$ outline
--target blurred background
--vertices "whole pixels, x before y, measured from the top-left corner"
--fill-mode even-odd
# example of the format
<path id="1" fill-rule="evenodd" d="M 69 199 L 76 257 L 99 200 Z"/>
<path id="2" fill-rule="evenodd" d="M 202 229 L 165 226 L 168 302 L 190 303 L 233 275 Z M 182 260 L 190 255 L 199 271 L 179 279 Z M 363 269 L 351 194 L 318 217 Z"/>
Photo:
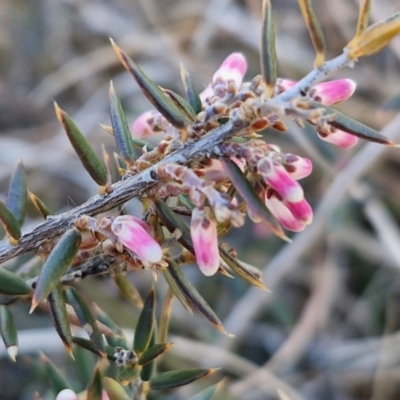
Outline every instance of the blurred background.
<path id="1" fill-rule="evenodd" d="M 355 399 L 396 400 L 400 395 L 400 151 L 361 141 L 354 149 L 342 150 L 319 140 L 311 128 L 302 129 L 292 124 L 287 133 L 265 132 L 266 140 L 279 145 L 283 150 L 311 158 L 314 162 L 314 173 L 302 183 L 308 200 L 316 210 L 314 223 L 301 233 L 294 235 L 292 244 L 288 245 L 270 235 L 263 227 L 248 222 L 243 228 L 231 231 L 223 240 L 236 248 L 240 259 L 263 270 L 264 282 L 271 292 L 252 288 L 241 280 L 222 277 L 204 278 L 193 266 L 184 271 L 219 315 L 231 337 L 216 332 L 202 316 L 188 314 L 176 301 L 171 322 L 171 339 L 176 343 L 162 364 L 162 368 L 181 368 L 186 366 L 223 367 L 215 377 L 172 393 L 160 394 L 152 398 L 185 400 L 205 386 L 224 378 L 225 386 L 220 398 L 253 400 L 276 399 L 340 400 Z M 179 65 L 183 63 L 200 91 L 210 82 L 213 73 L 230 52 L 243 51 L 249 63 L 248 80 L 259 73 L 261 0 L 108 0 L 1 0 L 0 5 L 0 192 L 4 197 L 13 167 L 21 157 L 27 170 L 29 189 L 38 196 L 56 213 L 71 209 L 96 193 L 97 188 L 83 169 L 54 115 L 53 100 L 69 113 L 100 154 L 102 144 L 113 151 L 113 140 L 99 125 L 110 124 L 108 112 L 108 87 L 112 79 L 130 121 L 151 106 L 118 61 L 109 43 L 110 36 L 160 85 L 183 94 Z M 0 344 L 0 396 L 2 400 L 33 399 L 35 390 L 52 399 L 44 368 L 37 362 L 39 350 L 43 350 L 66 374 L 77 390 L 83 388 L 96 360 L 86 353 L 75 356 L 81 360 L 79 368 L 68 358 L 47 314 L 39 312 L 28 316 L 28 304 L 12 306 L 20 332 L 20 353 L 17 364 L 10 362 Z M 378 55 L 363 59 L 352 69 L 340 70 L 333 78 L 348 77 L 358 82 L 355 95 L 338 108 L 400 142 L 400 41 L 398 37 Z M 314 54 L 296 0 L 273 1 L 280 77 L 300 79 L 312 68 Z M 359 0 L 325 0 L 313 3 L 325 34 L 329 58 L 339 55 L 354 33 Z M 111 279 L 91 279 L 77 284 L 89 301 L 94 301 L 124 328 L 131 329 L 140 311 L 121 298 Z M 378 0 L 372 6 L 371 22 L 376 22 L 400 10 L 400 0 Z M 146 295 L 152 283 L 151 273 L 139 272 L 130 276 L 141 294 Z M 32 207 L 25 228 L 33 227 L 41 221 Z M 160 279 L 158 285 L 161 304 L 166 284 Z"/>

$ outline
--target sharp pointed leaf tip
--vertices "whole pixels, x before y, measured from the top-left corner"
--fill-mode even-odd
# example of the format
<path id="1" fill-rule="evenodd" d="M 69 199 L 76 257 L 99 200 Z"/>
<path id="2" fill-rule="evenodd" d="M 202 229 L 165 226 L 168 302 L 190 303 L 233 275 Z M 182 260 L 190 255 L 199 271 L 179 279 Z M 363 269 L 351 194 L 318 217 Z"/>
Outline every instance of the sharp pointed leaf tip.
<path id="1" fill-rule="evenodd" d="M 12 361 L 16 362 L 16 357 L 18 353 L 18 346 L 16 345 L 11 345 L 13 346 L 9 346 L 7 349 L 8 354 Z"/>

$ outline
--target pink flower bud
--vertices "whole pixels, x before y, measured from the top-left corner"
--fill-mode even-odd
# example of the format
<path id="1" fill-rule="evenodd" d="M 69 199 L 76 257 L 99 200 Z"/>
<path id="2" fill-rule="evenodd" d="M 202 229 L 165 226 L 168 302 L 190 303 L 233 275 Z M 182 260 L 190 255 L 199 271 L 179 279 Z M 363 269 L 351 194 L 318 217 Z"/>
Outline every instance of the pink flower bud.
<path id="1" fill-rule="evenodd" d="M 58 394 L 55 400 L 78 400 L 76 393 L 69 389 L 65 389 L 58 393 Z"/>
<path id="2" fill-rule="evenodd" d="M 277 80 L 277 88 L 279 93 L 286 91 L 294 87 L 297 83 L 297 81 L 287 79 L 279 78 Z"/>
<path id="3" fill-rule="evenodd" d="M 312 171 L 312 163 L 310 159 L 301 157 L 297 155 L 288 153 L 284 157 L 284 164 L 286 169 L 291 177 L 296 180 L 299 180 L 310 175 Z"/>
<path id="4" fill-rule="evenodd" d="M 306 225 L 304 222 L 300 221 L 296 218 L 293 215 L 288 208 L 284 205 L 282 201 L 275 196 L 277 195 L 273 193 L 269 193 L 265 198 L 265 204 L 271 212 L 284 228 L 291 231 L 296 232 L 302 231 Z"/>
<path id="5" fill-rule="evenodd" d="M 157 111 L 151 110 L 143 113 L 138 116 L 134 121 L 131 126 L 131 132 L 132 136 L 139 138 L 145 138 L 153 134 L 154 132 L 150 122 L 154 117 L 154 113 Z"/>
<path id="6" fill-rule="evenodd" d="M 224 60 L 220 67 L 216 72 L 213 77 L 213 83 L 216 83 L 218 80 L 227 81 L 233 80 L 238 88 L 240 87 L 247 68 L 247 63 L 245 57 L 240 53 L 233 53 Z"/>
<path id="7" fill-rule="evenodd" d="M 192 239 L 197 263 L 202 273 L 207 276 L 214 275 L 218 270 L 220 261 L 218 245 L 218 240 L 216 223 L 208 217 L 206 215 L 204 211 L 197 208 L 195 208 L 192 213 L 191 225 L 190 226 Z"/>
<path id="8" fill-rule="evenodd" d="M 339 80 L 329 81 L 318 84 L 313 87 L 310 92 L 310 97 L 317 101 L 322 103 L 328 105 L 334 104 L 348 99 L 354 92 L 356 87 L 356 83 L 349 79 L 341 79 Z"/>
<path id="9" fill-rule="evenodd" d="M 358 140 L 356 136 L 341 130 L 337 129 L 333 132 L 328 134 L 325 134 L 321 132 L 317 129 L 318 136 L 323 140 L 330 143 L 340 147 L 343 148 L 348 148 L 352 147 L 357 144 Z"/>
<path id="10" fill-rule="evenodd" d="M 151 235 L 151 228 L 140 219 L 130 215 L 122 215 L 115 218 L 112 223 L 111 228 L 113 232 L 121 243 L 128 249 L 132 251 L 142 260 L 152 263 L 156 263 L 161 261 L 163 254 L 161 247 L 154 239 Z"/>
<path id="11" fill-rule="evenodd" d="M 257 168 L 265 183 L 275 190 L 283 199 L 287 201 L 294 202 L 300 201 L 304 197 L 304 193 L 302 188 L 299 183 L 295 181 L 281 164 L 275 162 L 269 158 L 266 157 L 259 160 L 257 164 Z"/>

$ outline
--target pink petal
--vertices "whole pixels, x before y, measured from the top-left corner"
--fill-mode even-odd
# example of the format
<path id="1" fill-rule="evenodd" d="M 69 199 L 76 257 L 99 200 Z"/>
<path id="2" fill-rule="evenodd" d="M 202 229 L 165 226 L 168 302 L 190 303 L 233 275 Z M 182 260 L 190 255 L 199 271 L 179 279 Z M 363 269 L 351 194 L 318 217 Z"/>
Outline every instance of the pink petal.
<path id="1" fill-rule="evenodd" d="M 348 99 L 354 92 L 356 87 L 356 83 L 349 79 L 341 79 L 332 81 L 320 83 L 313 87 L 310 92 L 310 97 L 324 104 L 329 105 L 344 101 Z"/>
<path id="2" fill-rule="evenodd" d="M 151 228 L 140 219 L 129 215 L 117 216 L 112 223 L 111 228 L 113 232 L 118 238 L 119 241 L 127 248 L 135 253 L 141 260 L 153 263 L 156 263 L 161 261 L 163 254 L 161 247 L 150 234 Z"/>
<path id="3" fill-rule="evenodd" d="M 290 211 L 294 218 L 306 225 L 310 224 L 312 222 L 313 216 L 313 211 L 311 207 L 307 201 L 303 198 L 301 201 L 293 203 L 294 202 L 284 202 L 285 207 Z"/>
<path id="4" fill-rule="evenodd" d="M 287 201 L 294 202 L 300 201 L 304 197 L 304 193 L 302 188 L 290 175 L 283 166 L 266 157 L 259 160 L 257 164 L 257 168 L 260 174 L 264 180 L 266 184 L 267 184 L 279 193 L 282 198 Z"/>
<path id="5" fill-rule="evenodd" d="M 296 219 L 286 206 L 274 195 L 270 196 L 265 196 L 265 203 L 268 208 L 275 217 L 285 229 L 295 232 L 301 231 L 305 228 L 306 224 Z"/>
<path id="6" fill-rule="evenodd" d="M 288 90 L 295 86 L 297 83 L 297 81 L 287 79 L 279 78 L 277 80 L 277 85 L 279 89 L 279 92 L 287 91 Z"/>
<path id="7" fill-rule="evenodd" d="M 327 135 L 317 130 L 318 136 L 323 140 L 330 143 L 340 147 L 343 148 L 348 148 L 352 147 L 357 144 L 358 140 L 358 138 L 354 135 L 348 133 L 344 131 L 337 129 L 333 132 Z"/>
<path id="8" fill-rule="evenodd" d="M 301 179 L 310 175 L 312 171 L 312 163 L 310 159 L 298 156 L 298 155 L 288 153 L 285 154 L 284 163 L 287 170 L 290 175 L 293 179 L 297 180 Z"/>
<path id="9" fill-rule="evenodd" d="M 153 134 L 154 132 L 150 122 L 154 117 L 154 113 L 157 111 L 151 110 L 143 113 L 137 117 L 134 121 L 131 126 L 131 132 L 132 136 L 139 138 L 145 138 Z"/>
<path id="10" fill-rule="evenodd" d="M 58 394 L 55 400 L 76 400 L 78 399 L 77 395 L 71 390 L 69 389 L 65 389 L 58 393 Z"/>
<path id="11" fill-rule="evenodd" d="M 193 243 L 197 263 L 202 273 L 207 276 L 214 275 L 218 270 L 220 261 L 218 245 L 218 240 L 216 223 L 205 215 L 204 211 L 195 208 L 192 213 L 192 217 L 190 229 L 191 229 L 191 236 Z"/>
<path id="12" fill-rule="evenodd" d="M 216 72 L 213 77 L 213 83 L 219 80 L 226 81 L 233 80 L 238 88 L 240 87 L 244 76 L 247 69 L 247 62 L 244 56 L 240 53 L 233 53 L 224 60 L 220 67 Z"/>

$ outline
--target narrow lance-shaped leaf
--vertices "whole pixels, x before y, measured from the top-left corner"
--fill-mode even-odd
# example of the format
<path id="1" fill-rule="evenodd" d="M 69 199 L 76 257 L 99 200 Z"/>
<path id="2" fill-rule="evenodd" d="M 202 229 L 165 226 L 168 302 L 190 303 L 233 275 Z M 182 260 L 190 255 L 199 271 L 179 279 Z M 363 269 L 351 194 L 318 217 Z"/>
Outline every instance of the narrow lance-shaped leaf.
<path id="1" fill-rule="evenodd" d="M 134 153 L 134 148 L 131 134 L 125 114 L 123 110 L 121 102 L 115 91 L 112 81 L 110 84 L 109 96 L 110 106 L 110 113 L 115 142 L 120 154 L 126 161 L 131 162 L 135 160 Z"/>
<path id="2" fill-rule="evenodd" d="M 208 387 L 195 395 L 188 400 L 211 400 L 217 392 L 219 392 L 222 386 L 223 382 L 223 381 L 215 385 Z"/>
<path id="3" fill-rule="evenodd" d="M 170 259 L 168 262 L 169 266 L 168 268 L 172 278 L 176 284 L 185 296 L 189 302 L 219 330 L 225 333 L 227 333 L 224 328 L 221 321 L 212 309 L 200 294 L 197 290 L 186 277 L 179 266 L 175 262 Z"/>
<path id="4" fill-rule="evenodd" d="M 400 34 L 400 11 L 384 21 L 377 22 L 364 31 L 359 40 L 350 50 L 348 54 L 351 59 L 356 59 L 363 56 L 368 56 L 376 53 L 388 45 L 391 40 L 396 36 Z"/>
<path id="5" fill-rule="evenodd" d="M 195 369 L 189 369 L 170 371 L 162 373 L 156 376 L 150 380 L 150 388 L 154 390 L 165 390 L 170 389 L 189 384 L 202 378 L 208 377 L 217 371 L 219 369 L 206 369 L 199 368 Z"/>
<path id="6" fill-rule="evenodd" d="M 181 111 L 190 121 L 194 121 L 196 117 L 196 113 L 195 112 L 191 106 L 186 100 L 176 93 L 171 90 L 167 89 L 163 89 L 164 93 L 166 93 Z"/>
<path id="7" fill-rule="evenodd" d="M 99 356 L 103 357 L 103 354 L 96 348 L 91 340 L 85 338 L 74 336 L 72 338 L 73 343 L 74 343 L 82 348 L 87 350 Z M 116 360 L 115 353 L 115 348 L 111 346 L 107 345 L 105 346 L 106 350 L 106 353 L 107 359 L 114 362 Z"/>
<path id="8" fill-rule="evenodd" d="M 26 212 L 27 198 L 27 191 L 26 178 L 24 164 L 20 159 L 16 166 L 13 174 L 11 180 L 7 197 L 6 202 L 7 207 L 13 213 L 17 220 L 21 226 L 23 222 L 25 217 Z"/>
<path id="9" fill-rule="evenodd" d="M 167 228 L 169 232 L 173 232 L 177 229 L 181 231 L 182 235 L 178 238 L 178 242 L 183 246 L 194 254 L 194 248 L 189 229 L 185 223 L 174 212 L 164 201 L 160 200 L 155 200 L 153 204 L 158 217 L 159 217 L 163 225 Z"/>
<path id="10" fill-rule="evenodd" d="M 193 314 L 191 304 L 187 298 L 186 294 L 185 294 L 177 283 L 174 277 L 172 276 L 171 271 L 169 268 L 163 268 L 162 272 L 166 280 L 169 287 L 169 288 L 178 300 L 182 305 L 189 313 Z"/>
<path id="11" fill-rule="evenodd" d="M 240 262 L 233 257 L 219 245 L 220 256 L 225 262 L 232 270 L 246 281 L 251 284 L 266 291 L 265 285 L 260 281 L 259 277 L 255 275 L 243 266 L 240 263 Z"/>
<path id="12" fill-rule="evenodd" d="M 41 301 L 45 299 L 56 286 L 73 261 L 79 249 L 82 239 L 81 233 L 77 229 L 73 228 L 65 232 L 54 247 L 43 266 L 36 285 L 31 307 L 30 314 L 34 310 Z"/>
<path id="13" fill-rule="evenodd" d="M 32 291 L 32 287 L 21 278 L 12 272 L 7 270 L 0 266 L 0 293 L 7 295 L 29 295 Z"/>
<path id="14" fill-rule="evenodd" d="M 361 36 L 367 27 L 368 26 L 370 10 L 372 0 L 360 0 L 359 9 L 359 11 L 357 23 L 356 33 L 354 37 L 349 43 L 347 46 L 349 48 L 354 48 L 357 44 L 358 43 Z"/>
<path id="15" fill-rule="evenodd" d="M 155 322 L 155 291 L 153 287 L 149 293 L 144 303 L 142 311 L 139 317 L 135 331 L 134 338 L 133 348 L 136 353 L 140 356 L 148 347 L 153 333 Z"/>
<path id="16" fill-rule="evenodd" d="M 173 125 L 178 128 L 183 128 L 187 126 L 188 122 L 186 117 L 168 96 L 161 90 L 159 86 L 155 84 L 127 54 L 115 44 L 115 43 L 111 38 L 111 43 L 119 59 L 127 71 L 132 75 L 147 98 L 160 113 Z"/>
<path id="17" fill-rule="evenodd" d="M 226 159 L 221 160 L 224 166 L 225 171 L 232 183 L 247 205 L 263 222 L 272 232 L 283 240 L 290 241 L 283 231 L 281 227 L 273 217 L 250 183 L 243 174 L 238 166 L 233 161 Z"/>
<path id="18" fill-rule="evenodd" d="M 50 307 L 50 312 L 53 319 L 54 325 L 58 334 L 65 346 L 67 351 L 73 359 L 72 348 L 72 335 L 65 301 L 61 284 L 58 284 L 53 291 L 49 294 L 48 298 L 48 302 Z"/>
<path id="19" fill-rule="evenodd" d="M 69 303 L 73 308 L 82 326 L 85 330 L 89 336 L 95 347 L 102 357 L 106 357 L 106 349 L 102 334 L 101 333 L 97 324 L 97 322 L 86 303 L 74 288 L 70 288 L 65 291 L 66 298 Z"/>
<path id="20" fill-rule="evenodd" d="M 186 70 L 182 64 L 181 63 L 180 70 L 181 76 L 186 94 L 187 99 L 192 108 L 196 114 L 196 115 L 200 112 L 202 111 L 202 103 L 199 95 L 193 84 L 193 82 L 189 74 Z"/>
<path id="21" fill-rule="evenodd" d="M 83 166 L 97 184 L 103 186 L 107 184 L 107 171 L 104 165 L 84 136 L 80 131 L 77 126 L 68 114 L 59 107 L 55 101 L 54 105 L 57 118 L 64 129 Z"/>
<path id="22" fill-rule="evenodd" d="M 145 382 L 149 381 L 154 375 L 156 368 L 156 362 L 154 359 L 149 362 L 145 363 L 142 367 L 140 371 L 140 379 Z M 156 344 L 156 330 L 155 328 L 151 337 L 151 340 L 149 344 L 148 349 L 154 347 Z"/>
<path id="23" fill-rule="evenodd" d="M 128 277 L 120 274 L 113 276 L 113 279 L 117 286 L 122 296 L 129 300 L 135 305 L 139 307 L 143 307 L 143 301 L 141 298 L 140 294 Z"/>
<path id="24" fill-rule="evenodd" d="M 152 361 L 169 350 L 173 344 L 174 343 L 158 343 L 148 348 L 140 357 L 138 361 L 139 366 L 140 365 L 144 365 Z"/>
<path id="25" fill-rule="evenodd" d="M 98 400 L 102 398 L 103 385 L 102 380 L 102 375 L 100 369 L 97 367 L 94 372 L 91 381 L 87 390 L 87 395 L 86 400 Z"/>
<path id="26" fill-rule="evenodd" d="M 34 194 L 32 192 L 28 191 L 29 195 L 31 201 L 35 207 L 44 218 L 46 219 L 47 217 L 48 216 L 52 214 L 51 211 L 45 203 L 39 198 Z"/>
<path id="27" fill-rule="evenodd" d="M 107 335 L 106 338 L 108 344 L 114 347 L 119 347 L 128 348 L 125 335 L 120 327 L 116 325 L 114 321 L 102 310 L 95 304 L 96 317 L 98 321 L 99 321 L 109 328 L 116 335 Z"/>
<path id="28" fill-rule="evenodd" d="M 322 67 L 325 59 L 325 42 L 322 30 L 312 7 L 311 0 L 298 0 L 299 6 L 307 26 L 312 43 L 316 52 L 316 58 L 314 64 L 316 68 Z"/>
<path id="29" fill-rule="evenodd" d="M 8 307 L 4 306 L 0 306 L 0 333 L 2 337 L 5 346 L 10 357 L 14 361 L 16 361 L 16 357 L 18 352 L 18 337 L 17 330 L 14 318 L 11 312 Z"/>
<path id="30" fill-rule="evenodd" d="M 0 221 L 9 236 L 17 241 L 21 238 L 21 228 L 19 223 L 17 219 L 12 212 L 6 205 L 4 202 L 0 201 Z"/>
<path id="31" fill-rule="evenodd" d="M 130 384 L 133 380 L 139 377 L 140 371 L 138 367 L 132 367 L 128 366 L 121 369 L 119 374 L 118 375 L 118 380 L 122 385 L 126 386 Z"/>
<path id="32" fill-rule="evenodd" d="M 107 394 L 110 400 L 131 400 L 127 393 L 119 383 L 113 379 L 105 376 L 104 381 L 104 387 Z"/>
<path id="33" fill-rule="evenodd" d="M 162 343 L 166 342 L 168 336 L 169 326 L 169 322 L 171 314 L 173 296 L 173 292 L 170 288 L 167 292 L 162 308 L 160 317 L 159 328 L 158 339 L 160 343 Z"/>
<path id="34" fill-rule="evenodd" d="M 369 141 L 391 146 L 397 147 L 398 145 L 380 133 L 369 126 L 365 125 L 358 121 L 345 114 L 340 112 L 332 107 L 326 106 L 320 103 L 314 102 L 311 104 L 316 108 L 324 108 L 327 115 L 333 114 L 333 119 L 327 123 L 336 128 L 347 132 L 361 138 Z"/>
<path id="35" fill-rule="evenodd" d="M 41 353 L 40 357 L 42 364 L 44 364 L 46 371 L 46 375 L 53 389 L 56 394 L 65 389 L 71 389 L 71 386 L 62 374 L 59 369 L 55 366 L 53 362 L 42 353 Z"/>
<path id="36" fill-rule="evenodd" d="M 262 30 L 261 47 L 260 55 L 261 59 L 261 71 L 267 86 L 268 97 L 271 97 L 276 83 L 277 75 L 277 59 L 275 43 L 275 32 L 272 14 L 272 8 L 270 0 L 263 0 Z"/>

